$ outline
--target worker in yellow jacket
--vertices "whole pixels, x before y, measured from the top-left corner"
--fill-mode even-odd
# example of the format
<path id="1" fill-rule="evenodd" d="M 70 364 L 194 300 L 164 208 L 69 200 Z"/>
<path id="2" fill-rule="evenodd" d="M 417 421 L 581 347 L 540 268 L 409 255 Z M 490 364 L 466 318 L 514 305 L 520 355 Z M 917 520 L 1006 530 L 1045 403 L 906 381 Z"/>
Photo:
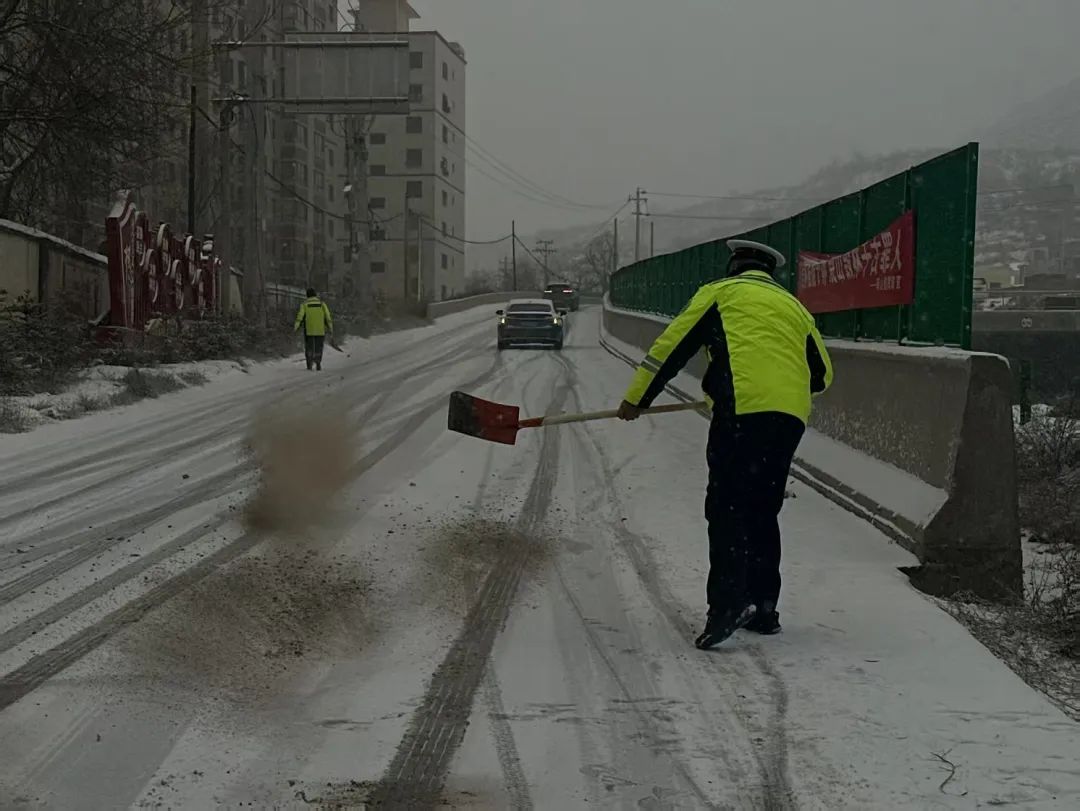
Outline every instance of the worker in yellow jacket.
<path id="1" fill-rule="evenodd" d="M 827 390 L 833 375 L 830 359 L 812 316 L 798 300 L 772 276 L 784 263 L 783 255 L 768 246 L 744 240 L 730 240 L 731 257 L 725 279 L 704 285 L 653 345 L 637 370 L 618 413 L 622 419 L 635 420 L 695 354 L 704 347 L 709 360 L 702 386 L 713 407 L 707 451 L 709 474 L 706 503 L 711 564 L 707 587 L 709 610 L 704 631 L 696 640 L 697 648 L 706 649 L 720 643 L 742 627 L 768 635 L 780 631 L 777 607 L 780 591 L 780 535 L 778 517 L 783 505 L 790 466 L 810 415 L 812 395 Z"/>
<path id="2" fill-rule="evenodd" d="M 305 341 L 305 356 L 308 370 L 315 369 L 321 371 L 321 366 L 326 335 L 333 332 L 333 322 L 329 308 L 317 295 L 313 287 L 306 290 L 307 299 L 300 307 L 295 320 L 294 331 L 299 331 L 303 326 Z"/>

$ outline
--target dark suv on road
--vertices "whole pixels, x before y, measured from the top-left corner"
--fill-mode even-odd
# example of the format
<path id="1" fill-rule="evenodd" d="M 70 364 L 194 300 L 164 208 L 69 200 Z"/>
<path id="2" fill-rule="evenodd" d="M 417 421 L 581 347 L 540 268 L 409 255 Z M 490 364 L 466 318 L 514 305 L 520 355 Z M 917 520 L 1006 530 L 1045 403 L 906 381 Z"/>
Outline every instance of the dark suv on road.
<path id="1" fill-rule="evenodd" d="M 516 344 L 541 344 L 550 346 L 558 350 L 562 349 L 564 337 L 564 328 L 563 317 L 566 311 L 556 309 L 552 302 L 545 300 L 533 300 L 519 299 L 510 301 L 504 310 L 496 311 L 500 317 L 498 327 L 498 348 L 502 350 Z"/>
<path id="2" fill-rule="evenodd" d="M 579 296 L 577 291 L 572 288 L 569 284 L 563 283 L 553 283 L 546 287 L 543 294 L 544 298 L 553 302 L 554 306 L 558 309 L 564 309 L 568 311 L 577 311 L 579 307 Z"/>

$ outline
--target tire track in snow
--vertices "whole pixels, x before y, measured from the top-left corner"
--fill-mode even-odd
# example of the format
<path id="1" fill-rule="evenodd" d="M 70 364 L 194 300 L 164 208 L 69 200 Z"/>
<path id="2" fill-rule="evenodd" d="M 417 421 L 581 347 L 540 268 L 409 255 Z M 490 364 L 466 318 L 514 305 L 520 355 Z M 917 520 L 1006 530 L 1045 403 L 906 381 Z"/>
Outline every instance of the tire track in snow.
<path id="1" fill-rule="evenodd" d="M 770 693 L 770 717 L 764 746 L 755 745 L 747 728 L 747 720 L 736 706 L 731 707 L 735 717 L 728 718 L 739 723 L 757 767 L 764 795 L 760 805 L 769 811 L 780 811 L 793 807 L 788 769 L 787 728 L 787 695 L 786 688 L 775 672 L 764 660 L 764 654 L 758 646 L 757 652 L 761 659 L 755 663 L 769 681 Z M 625 551 L 638 577 L 654 605 L 688 647 L 693 645 L 694 630 L 682 615 L 679 602 L 661 578 L 655 560 L 650 551 L 640 538 L 618 523 L 614 529 L 621 548 Z M 610 462 L 602 445 L 587 426 L 582 426 L 600 461 L 612 504 L 619 504 L 619 497 L 614 488 Z"/>
<path id="2" fill-rule="evenodd" d="M 261 533 L 246 532 L 242 536 L 175 576 L 163 582 L 54 647 L 32 658 L 25 664 L 0 678 L 0 711 L 23 698 L 50 678 L 68 667 L 98 647 L 124 628 L 136 622 L 149 612 L 250 550 L 266 538 Z M 441 396 L 412 416 L 394 434 L 361 459 L 353 469 L 353 476 L 360 476 L 392 452 L 422 424 L 444 406 L 445 398 Z M 481 386 L 499 371 L 501 365 L 497 357 L 492 366 L 479 376 L 463 384 L 467 387 Z M 189 538 L 191 542 L 205 536 L 206 531 Z M 71 605 L 78 603 L 80 599 L 73 599 Z M 382 397 L 376 407 L 384 402 Z"/>
<path id="3" fill-rule="evenodd" d="M 766 809 L 780 811 L 796 807 L 790 777 L 787 729 L 788 694 L 786 684 L 768 661 L 760 646 L 756 645 L 751 649 L 751 658 L 769 683 L 771 713 L 766 732 L 765 746 L 752 746 L 765 793 L 762 799 Z M 660 578 L 651 553 L 639 538 L 621 526 L 616 526 L 616 532 L 638 575 L 654 603 L 676 631 L 690 644 L 693 639 L 693 630 L 682 617 L 678 602 Z M 614 476 L 608 457 L 588 426 L 583 426 L 601 461 L 612 497 L 617 503 L 618 497 L 613 488 Z M 601 345 L 610 354 L 633 368 L 633 361 L 609 347 L 601 340 Z M 739 718 L 744 734 L 748 737 L 745 719 Z"/>
<path id="4" fill-rule="evenodd" d="M 373 806 L 412 807 L 433 806 L 439 802 L 452 759 L 463 739 L 479 687 L 486 671 L 496 636 L 508 617 L 528 558 L 528 552 L 509 545 L 501 554 L 484 580 L 477 598 L 465 619 L 463 629 L 434 673 L 427 689 L 385 774 L 372 791 L 369 801 Z M 544 432 L 537 468 L 516 525 L 524 544 L 540 528 L 549 508 L 557 472 L 559 437 L 558 432 Z M 551 410 L 559 409 L 569 393 L 567 385 L 562 382 Z M 526 789 L 523 774 L 521 785 L 508 787 L 512 794 Z"/>
<path id="5" fill-rule="evenodd" d="M 240 406 L 244 410 L 223 425 L 215 422 L 211 431 L 164 446 L 147 446 L 146 437 L 162 431 L 160 422 L 125 433 L 124 442 L 106 445 L 100 437 L 88 442 L 85 448 L 103 445 L 101 449 L 68 459 L 61 463 L 21 472 L 4 496 L 11 496 L 43 484 L 63 474 L 87 475 L 121 467 L 126 479 L 159 465 L 162 457 L 188 450 L 198 450 L 234 433 L 249 420 L 248 407 L 269 391 L 282 386 L 282 380 L 273 380 L 250 389 L 221 398 L 212 399 L 197 410 L 185 412 L 183 417 L 168 421 L 169 434 L 181 433 L 192 426 L 205 425 L 208 417 L 218 418 L 227 409 Z M 411 376 L 422 373 L 460 355 L 464 349 L 475 342 L 475 336 L 469 335 L 440 350 L 434 357 L 427 355 L 404 369 L 400 368 L 373 380 L 362 380 L 360 391 L 378 390 L 390 383 L 399 384 Z M 0 525 L 6 525 L 78 495 L 85 495 L 100 489 L 116 487 L 116 479 L 106 478 L 67 492 L 60 496 L 0 518 Z M 386 356 L 361 362 L 345 371 L 356 372 L 371 364 L 388 360 Z M 133 467 L 124 467 L 130 458 L 146 455 L 152 458 Z M 338 388 L 351 391 L 351 374 Z M 304 393 L 290 389 L 285 395 Z M 109 454 L 107 460 L 100 457 L 105 453 Z"/>

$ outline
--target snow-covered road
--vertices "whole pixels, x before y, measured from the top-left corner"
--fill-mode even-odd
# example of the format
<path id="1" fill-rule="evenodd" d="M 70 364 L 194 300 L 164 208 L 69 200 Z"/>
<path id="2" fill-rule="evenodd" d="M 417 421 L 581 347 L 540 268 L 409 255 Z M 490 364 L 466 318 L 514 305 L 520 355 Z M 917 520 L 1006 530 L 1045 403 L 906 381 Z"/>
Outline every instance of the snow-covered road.
<path id="1" fill-rule="evenodd" d="M 766 639 L 743 633 L 710 655 L 693 650 L 691 638 L 701 619 L 706 554 L 703 513 L 705 420 L 694 414 L 523 433 L 516 447 L 490 445 L 445 431 L 446 397 L 455 387 L 524 405 L 527 413 L 612 407 L 631 371 L 599 345 L 597 310 L 574 313 L 565 350 L 496 352 L 490 312 L 460 313 L 427 328 L 355 344 L 352 358 L 331 354 L 318 383 L 296 363 L 263 366 L 160 400 L 0 439 L 0 807 L 105 808 L 142 807 L 434 805 L 493 808 L 976 808 L 994 805 L 1044 809 L 1080 807 L 1080 727 L 1029 688 L 896 570 L 914 559 L 871 527 L 796 483 L 786 509 L 784 635 Z M 284 399 L 312 406 L 333 395 L 346 399 L 360 427 L 360 453 L 333 515 L 303 532 L 268 538 L 244 528 L 239 515 L 255 477 L 241 445 L 255 407 Z"/>

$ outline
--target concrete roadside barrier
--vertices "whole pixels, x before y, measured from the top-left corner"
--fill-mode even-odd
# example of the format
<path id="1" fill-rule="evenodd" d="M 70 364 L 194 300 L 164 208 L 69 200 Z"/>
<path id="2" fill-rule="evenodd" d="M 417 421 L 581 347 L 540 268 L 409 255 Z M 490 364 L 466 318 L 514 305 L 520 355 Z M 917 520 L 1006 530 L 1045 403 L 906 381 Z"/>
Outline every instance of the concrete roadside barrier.
<path id="1" fill-rule="evenodd" d="M 916 555 L 921 565 L 907 571 L 917 588 L 944 596 L 965 592 L 996 600 L 1021 595 L 1023 573 L 1018 517 L 1011 376 L 1007 360 L 996 355 L 943 348 L 921 348 L 830 340 L 829 349 L 837 372 L 833 389 L 816 400 L 810 429 L 797 458 L 796 475 L 815 489 L 876 525 Z M 644 352 L 668 322 L 663 318 L 617 309 L 605 300 L 603 326 L 606 336 Z M 704 371 L 704 358 L 698 356 L 687 370 L 699 379 Z"/>

